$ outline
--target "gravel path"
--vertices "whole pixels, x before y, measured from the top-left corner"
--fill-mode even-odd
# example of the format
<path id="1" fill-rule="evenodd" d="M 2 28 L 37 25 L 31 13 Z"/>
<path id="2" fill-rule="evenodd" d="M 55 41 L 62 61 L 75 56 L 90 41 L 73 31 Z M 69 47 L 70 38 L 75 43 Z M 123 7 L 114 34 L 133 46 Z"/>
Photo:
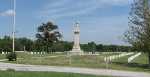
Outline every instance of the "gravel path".
<path id="1" fill-rule="evenodd" d="M 58 72 L 62 72 L 77 73 L 85 74 L 98 75 L 104 75 L 108 76 L 121 77 L 150 77 L 150 73 L 140 72 L 133 72 L 125 71 L 115 70 L 101 69 L 97 69 L 83 68 L 69 67 L 53 66 L 48 66 L 36 65 L 32 65 L 16 64 L 6 63 L 0 62 L 0 68 L 1 70 L 14 69 L 17 71 L 45 71 Z"/>

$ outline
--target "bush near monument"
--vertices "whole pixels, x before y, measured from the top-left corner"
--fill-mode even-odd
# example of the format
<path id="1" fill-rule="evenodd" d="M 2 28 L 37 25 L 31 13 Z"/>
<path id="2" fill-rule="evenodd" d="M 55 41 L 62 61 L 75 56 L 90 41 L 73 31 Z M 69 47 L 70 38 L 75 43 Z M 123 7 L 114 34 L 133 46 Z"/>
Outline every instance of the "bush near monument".
<path id="1" fill-rule="evenodd" d="M 9 61 L 16 61 L 17 59 L 17 54 L 14 52 L 10 52 L 10 53 L 6 55 L 6 57 L 8 60 Z"/>

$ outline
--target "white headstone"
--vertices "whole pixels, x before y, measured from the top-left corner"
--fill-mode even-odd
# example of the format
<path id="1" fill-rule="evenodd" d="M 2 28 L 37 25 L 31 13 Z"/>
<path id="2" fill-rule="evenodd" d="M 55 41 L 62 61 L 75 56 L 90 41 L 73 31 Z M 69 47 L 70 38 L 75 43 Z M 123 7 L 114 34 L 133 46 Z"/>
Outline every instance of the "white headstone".
<path id="1" fill-rule="evenodd" d="M 2 54 L 5 54 L 5 52 L 2 52 Z"/>
<path id="2" fill-rule="evenodd" d="M 33 54 L 33 52 L 29 52 L 32 54 Z"/>

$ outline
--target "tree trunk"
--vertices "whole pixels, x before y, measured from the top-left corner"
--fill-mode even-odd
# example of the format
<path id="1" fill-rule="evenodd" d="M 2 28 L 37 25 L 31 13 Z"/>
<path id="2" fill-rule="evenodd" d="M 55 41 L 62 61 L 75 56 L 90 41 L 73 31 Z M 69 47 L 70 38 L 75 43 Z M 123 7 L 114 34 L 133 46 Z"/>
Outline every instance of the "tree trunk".
<path id="1" fill-rule="evenodd" d="M 49 52 L 49 48 L 47 43 L 46 50 L 46 52 Z"/>
<path id="2" fill-rule="evenodd" d="M 150 67 L 150 52 L 148 52 L 148 64 L 149 62 L 148 66 Z"/>

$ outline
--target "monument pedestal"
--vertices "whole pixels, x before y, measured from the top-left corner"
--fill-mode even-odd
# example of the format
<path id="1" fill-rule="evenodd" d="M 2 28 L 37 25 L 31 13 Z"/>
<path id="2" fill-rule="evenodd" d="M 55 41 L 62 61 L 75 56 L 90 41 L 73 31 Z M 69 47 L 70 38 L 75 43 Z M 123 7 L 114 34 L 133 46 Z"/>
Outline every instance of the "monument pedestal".
<path id="1" fill-rule="evenodd" d="M 72 51 L 69 52 L 70 55 L 83 55 L 83 52 L 80 48 L 80 32 L 79 23 L 76 23 L 74 27 L 74 31 L 73 29 L 74 35 L 74 43 Z"/>
<path id="2" fill-rule="evenodd" d="M 81 50 L 73 50 L 69 52 L 69 54 L 74 55 L 83 55 L 85 53 Z"/>

